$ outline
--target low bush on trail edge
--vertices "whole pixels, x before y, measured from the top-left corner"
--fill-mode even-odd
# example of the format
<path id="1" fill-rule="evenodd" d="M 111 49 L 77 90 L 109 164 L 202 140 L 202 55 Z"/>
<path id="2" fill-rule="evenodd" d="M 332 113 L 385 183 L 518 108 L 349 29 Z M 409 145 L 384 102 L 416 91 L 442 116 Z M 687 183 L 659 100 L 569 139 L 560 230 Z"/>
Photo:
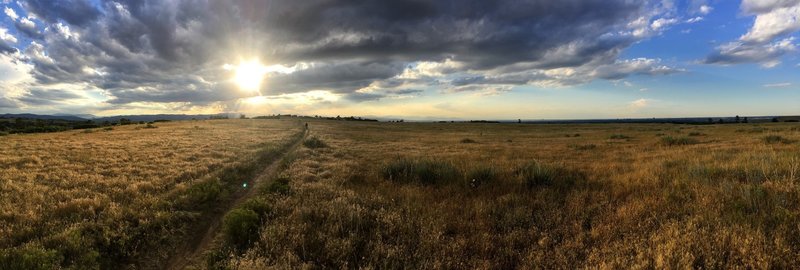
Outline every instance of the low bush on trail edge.
<path id="1" fill-rule="evenodd" d="M 383 177 L 393 182 L 402 183 L 416 183 L 426 185 L 430 185 L 454 182 L 459 178 L 458 170 L 449 162 L 435 160 L 421 159 L 423 160 L 404 158 L 397 158 L 384 165 L 382 172 Z"/>
<path id="2" fill-rule="evenodd" d="M 609 139 L 620 140 L 632 139 L 631 138 L 631 137 L 626 135 L 618 134 L 614 134 L 610 136 Z"/>
<path id="3" fill-rule="evenodd" d="M 326 145 L 323 141 L 316 137 L 312 137 L 308 139 L 306 139 L 303 143 L 303 145 L 309 148 L 313 149 L 318 148 L 322 148 L 327 147 L 327 143 Z"/>
<path id="4" fill-rule="evenodd" d="M 687 145 L 696 144 L 699 142 L 695 139 L 686 137 L 677 137 L 667 136 L 661 138 L 661 143 L 664 145 L 668 146 L 683 145 Z"/>
<path id="5" fill-rule="evenodd" d="M 774 144 L 778 143 L 789 144 L 793 142 L 793 141 L 787 138 L 777 135 L 770 135 L 763 138 L 763 141 L 768 144 Z"/>
<path id="6" fill-rule="evenodd" d="M 519 167 L 515 172 L 516 174 L 528 188 L 533 188 L 541 186 L 546 186 L 569 187 L 574 185 L 585 178 L 582 174 L 565 168 L 563 167 L 550 164 L 546 164 L 536 161 L 532 161 Z"/>
<path id="7" fill-rule="evenodd" d="M 281 176 L 276 179 L 268 186 L 267 185 L 266 191 L 267 193 L 283 195 L 288 195 L 290 191 L 289 180 L 289 178 L 285 176 Z"/>
<path id="8" fill-rule="evenodd" d="M 223 233 L 226 243 L 240 252 L 247 250 L 252 243 L 258 238 L 258 231 L 261 224 L 259 215 L 254 211 L 249 209 L 237 208 L 225 215 L 223 222 Z"/>
<path id="9" fill-rule="evenodd" d="M 465 138 L 460 141 L 462 143 L 476 143 L 476 141 L 468 138 Z"/>

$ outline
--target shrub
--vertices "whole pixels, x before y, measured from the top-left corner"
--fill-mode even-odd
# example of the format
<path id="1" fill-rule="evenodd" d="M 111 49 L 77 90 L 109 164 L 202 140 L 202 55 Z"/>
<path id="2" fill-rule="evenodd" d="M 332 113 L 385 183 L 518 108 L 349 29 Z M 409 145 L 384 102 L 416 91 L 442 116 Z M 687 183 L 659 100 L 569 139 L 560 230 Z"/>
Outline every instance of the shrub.
<path id="1" fill-rule="evenodd" d="M 9 135 L 9 133 L 4 131 L 0 131 L 0 136 L 5 136 Z"/>
<path id="2" fill-rule="evenodd" d="M 690 136 L 705 136 L 705 134 L 698 132 L 691 132 L 687 135 Z"/>
<path id="3" fill-rule="evenodd" d="M 677 137 L 667 136 L 661 138 L 661 143 L 664 145 L 668 146 L 683 145 L 687 145 L 696 144 L 699 142 L 695 139 L 686 137 Z"/>
<path id="4" fill-rule="evenodd" d="M 590 144 L 580 145 L 572 144 L 574 145 L 570 145 L 569 147 L 576 150 L 591 150 L 596 148 L 598 147 L 594 144 Z"/>
<path id="5" fill-rule="evenodd" d="M 211 179 L 211 180 L 199 183 L 191 186 L 187 192 L 189 199 L 192 204 L 204 204 L 209 203 L 215 201 L 220 198 L 223 191 L 223 187 L 219 179 Z"/>
<path id="6" fill-rule="evenodd" d="M 107 131 L 111 131 L 115 129 L 112 127 L 106 127 L 102 130 Z"/>
<path id="7" fill-rule="evenodd" d="M 276 179 L 266 188 L 266 192 L 274 194 L 284 195 L 288 195 L 290 191 L 289 180 L 289 178 L 285 176 L 281 176 Z"/>
<path id="8" fill-rule="evenodd" d="M 527 164 L 521 167 L 517 171 L 517 175 L 521 178 L 528 188 L 532 188 L 537 186 L 548 185 L 552 184 L 556 179 L 557 171 L 552 167 L 535 161 Z"/>
<path id="9" fill-rule="evenodd" d="M 469 184 L 472 188 L 476 188 L 484 184 L 489 183 L 495 180 L 497 176 L 496 170 L 492 167 L 484 166 L 476 167 L 471 169 L 467 174 L 466 178 Z"/>
<path id="10" fill-rule="evenodd" d="M 95 131 L 92 129 L 86 129 L 82 132 L 85 133 L 89 134 L 87 133 L 92 133 Z"/>
<path id="11" fill-rule="evenodd" d="M 261 222 L 258 213 L 252 210 L 248 209 L 237 208 L 226 214 L 223 220 L 223 234 L 226 242 L 229 246 L 234 247 L 237 251 L 242 252 L 248 249 L 251 244 L 258 238 L 258 231 Z"/>
<path id="12" fill-rule="evenodd" d="M 619 134 L 614 134 L 610 136 L 609 139 L 621 140 L 625 139 L 626 140 L 631 138 L 630 136 Z"/>
<path id="13" fill-rule="evenodd" d="M 580 181 L 584 180 L 585 176 L 581 173 L 569 170 L 563 167 L 549 164 L 544 164 L 537 161 L 532 161 L 518 168 L 515 172 L 516 174 L 528 188 L 532 188 L 542 186 L 554 186 L 564 188 L 572 187 Z"/>
<path id="14" fill-rule="evenodd" d="M 157 126 L 156 126 L 151 123 L 147 123 L 145 127 L 143 128 L 152 129 L 157 128 Z"/>
<path id="15" fill-rule="evenodd" d="M 57 251 L 45 249 L 40 247 L 34 247 L 26 246 L 26 247 L 6 249 L 0 249 L 0 269 L 43 269 L 59 269 L 61 260 Z"/>
<path id="16" fill-rule="evenodd" d="M 789 144 L 793 142 L 792 140 L 788 139 L 778 135 L 771 135 L 764 137 L 763 140 L 765 143 L 772 144 L 781 143 L 785 144 Z"/>
<path id="17" fill-rule="evenodd" d="M 313 149 L 318 148 L 322 148 L 327 147 L 327 144 L 323 142 L 323 141 L 316 137 L 312 137 L 308 139 L 306 139 L 303 143 L 303 145 L 309 148 Z"/>
<path id="18" fill-rule="evenodd" d="M 459 173 L 453 165 L 447 162 L 434 160 L 414 160 L 406 158 L 399 158 L 390 162 L 383 167 L 382 173 L 385 178 L 393 182 L 406 183 L 416 183 L 428 185 L 453 182 L 454 180 L 458 179 Z"/>
<path id="19" fill-rule="evenodd" d="M 468 138 L 465 138 L 460 141 L 462 143 L 477 143 L 476 141 Z"/>

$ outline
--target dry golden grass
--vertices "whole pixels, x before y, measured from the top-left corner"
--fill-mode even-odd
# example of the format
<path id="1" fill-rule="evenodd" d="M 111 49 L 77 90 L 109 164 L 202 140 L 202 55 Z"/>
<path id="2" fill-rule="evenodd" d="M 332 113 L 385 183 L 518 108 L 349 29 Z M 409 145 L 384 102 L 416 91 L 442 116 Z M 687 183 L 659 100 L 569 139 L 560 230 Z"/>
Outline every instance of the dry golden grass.
<path id="1" fill-rule="evenodd" d="M 284 172 L 289 191 L 277 193 L 266 190 L 262 196 L 245 206 L 259 215 L 260 232 L 245 242 L 248 249 L 230 259 L 223 248 L 210 258 L 211 267 L 227 266 L 248 269 L 281 268 L 421 268 L 450 269 L 567 268 L 792 268 L 800 263 L 800 133 L 797 124 L 751 124 L 694 126 L 665 124 L 559 125 L 366 123 L 321 121 L 311 122 L 311 133 L 328 146 L 324 148 L 303 148 Z M 423 177 L 434 175 L 432 181 L 387 179 L 386 169 L 392 166 L 404 167 Z M 771 143 L 766 136 L 782 136 L 781 143 Z M 532 177 L 547 177 L 547 181 L 526 183 Z M 472 179 L 482 178 L 477 186 Z"/>
<path id="2" fill-rule="evenodd" d="M 241 183 L 225 183 L 225 179 L 236 179 L 236 170 L 281 147 L 302 130 L 300 123 L 288 120 L 208 120 L 156 123 L 154 129 L 141 125 L 117 126 L 113 130 L 75 131 L 57 133 L 7 136 L 0 138 L 0 245 L 0 269 L 38 266 L 47 270 L 54 267 L 101 268 L 117 268 L 137 265 L 142 258 L 153 255 L 163 256 L 176 238 L 185 232 L 189 224 L 195 222 L 204 209 L 202 204 L 223 199 L 230 190 L 226 185 L 241 185 Z"/>

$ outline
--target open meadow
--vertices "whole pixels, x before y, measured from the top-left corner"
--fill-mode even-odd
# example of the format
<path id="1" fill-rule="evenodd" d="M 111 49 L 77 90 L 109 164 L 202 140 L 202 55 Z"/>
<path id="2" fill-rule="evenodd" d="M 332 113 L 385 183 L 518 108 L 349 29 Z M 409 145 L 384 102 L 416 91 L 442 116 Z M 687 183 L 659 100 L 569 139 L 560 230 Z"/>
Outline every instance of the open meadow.
<path id="1" fill-rule="evenodd" d="M 157 268 L 171 251 L 191 232 L 192 224 L 198 223 L 216 205 L 230 198 L 264 166 L 302 132 L 302 126 L 296 121 L 270 120 L 203 120 L 131 125 L 43 134 L 12 135 L 0 137 L 0 261 L 0 269 L 102 269 Z"/>
<path id="2" fill-rule="evenodd" d="M 290 118 L 277 120 L 262 119 L 183 121 L 42 134 L 0 136 L 0 265 L 2 269 L 242 269 L 351 268 L 384 269 L 635 268 L 790 268 L 800 263 L 800 125 L 792 123 L 701 125 L 651 124 L 498 124 L 476 123 L 387 123 Z M 174 255 L 189 244 L 184 257 Z M 210 234 L 209 244 L 197 239 Z M 275 173 L 261 173 L 269 166 Z"/>
<path id="3" fill-rule="evenodd" d="M 257 196 L 225 216 L 223 234 L 198 268 L 262 269 L 333 268 L 411 269 L 618 268 L 790 268 L 800 264 L 800 127 L 797 123 L 705 125 L 638 124 L 536 125 L 433 123 L 370 123 L 331 121 L 312 121 L 306 146 L 286 159 L 283 172 Z"/>

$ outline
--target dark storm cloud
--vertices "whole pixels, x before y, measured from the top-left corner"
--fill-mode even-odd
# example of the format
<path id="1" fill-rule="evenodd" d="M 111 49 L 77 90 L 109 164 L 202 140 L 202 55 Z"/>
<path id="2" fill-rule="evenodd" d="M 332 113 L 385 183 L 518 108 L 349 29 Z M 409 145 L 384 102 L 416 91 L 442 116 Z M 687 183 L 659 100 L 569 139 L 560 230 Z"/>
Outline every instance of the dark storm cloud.
<path id="1" fill-rule="evenodd" d="M 354 102 L 360 102 L 375 101 L 380 100 L 386 98 L 393 98 L 405 96 L 415 95 L 419 94 L 423 92 L 423 90 L 413 89 L 398 89 L 396 90 L 388 90 L 380 92 L 371 92 L 367 93 L 357 92 L 347 94 L 345 97 L 347 99 Z"/>
<path id="2" fill-rule="evenodd" d="M 290 74 L 278 75 L 267 79 L 267 84 L 266 88 L 275 91 L 285 93 L 305 91 L 305 90 L 324 89 L 332 90 L 335 92 L 351 92 L 370 85 L 373 81 L 391 78 L 402 72 L 404 68 L 403 64 L 395 63 L 369 63 L 358 62 L 352 63 L 326 64 L 295 72 Z"/>
<path id="3" fill-rule="evenodd" d="M 2 97 L 0 97 L 0 108 L 17 108 L 18 106 L 18 104 L 13 100 L 8 98 Z"/>
<path id="4" fill-rule="evenodd" d="M 73 25 L 84 25 L 97 19 L 101 12 L 95 8 L 90 1 L 86 0 L 28 0 L 23 2 L 23 6 L 26 10 L 35 14 L 46 21 L 51 22 L 55 22 L 61 19 Z"/>
<path id="5" fill-rule="evenodd" d="M 42 33 L 37 29 L 35 24 L 31 21 L 26 19 L 21 19 L 23 20 L 17 21 L 14 24 L 15 28 L 20 32 L 24 34 L 28 37 L 34 39 L 42 39 L 43 37 Z"/>
<path id="6" fill-rule="evenodd" d="M 0 39 L 0 53 L 7 54 L 11 54 L 17 52 L 17 50 L 15 47 L 8 44 L 5 41 Z"/>
<path id="7" fill-rule="evenodd" d="M 34 67 L 33 75 L 40 84 L 85 83 L 103 89 L 115 105 L 136 102 L 208 102 L 229 100 L 247 95 L 229 85 L 220 86 L 232 73 L 221 68 L 224 63 L 236 64 L 240 58 L 260 57 L 264 63 L 292 66 L 299 62 L 310 63 L 310 67 L 288 74 L 275 74 L 266 79 L 262 93 L 276 94 L 318 90 L 347 94 L 368 86 L 401 87 L 413 79 L 397 79 L 414 61 L 454 61 L 463 64 L 447 72 L 506 70 L 518 73 L 516 77 L 493 76 L 494 82 L 521 84 L 543 77 L 536 72 L 522 71 L 614 63 L 621 50 L 638 40 L 629 34 L 624 34 L 630 21 L 648 15 L 650 2 L 622 0 L 459 0 L 311 0 L 299 1 L 281 0 L 267 1 L 177 0 L 173 1 L 133 0 L 108 1 L 94 6 L 90 0 L 26 0 L 22 6 L 51 25 L 41 34 L 41 42 L 24 50 Z M 390 93 L 382 92 L 374 95 L 353 96 L 353 100 L 366 100 Z M 412 82 L 436 85 L 440 81 L 434 77 Z M 492 80 L 456 81 L 459 85 L 487 83 Z"/>
<path id="8" fill-rule="evenodd" d="M 54 89 L 32 89 L 19 98 L 19 100 L 27 104 L 32 105 L 45 105 L 56 104 L 62 101 L 72 99 L 76 99 L 81 98 L 81 96 L 69 91 Z"/>

